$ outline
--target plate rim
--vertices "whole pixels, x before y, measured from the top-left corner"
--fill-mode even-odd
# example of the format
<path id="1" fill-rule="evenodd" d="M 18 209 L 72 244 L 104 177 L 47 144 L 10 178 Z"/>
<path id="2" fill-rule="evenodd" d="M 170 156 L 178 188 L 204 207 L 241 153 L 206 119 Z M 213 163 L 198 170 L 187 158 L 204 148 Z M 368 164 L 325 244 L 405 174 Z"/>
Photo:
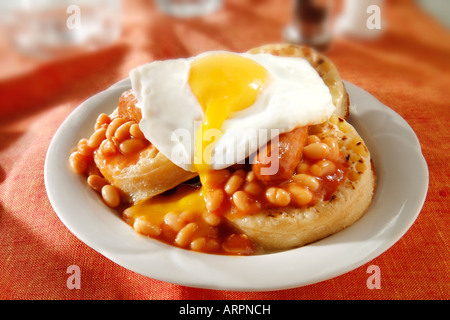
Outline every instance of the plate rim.
<path id="1" fill-rule="evenodd" d="M 364 258 L 347 265 L 345 267 L 325 275 L 313 277 L 309 280 L 298 280 L 290 284 L 286 283 L 282 285 L 270 284 L 256 286 L 251 284 L 239 284 L 207 283 L 197 279 L 174 279 L 167 275 L 155 277 L 133 266 L 126 260 L 131 255 L 111 251 L 108 247 L 104 247 L 97 241 L 87 237 L 85 232 L 80 232 L 61 211 L 60 204 L 52 192 L 52 168 L 50 167 L 56 143 L 61 137 L 75 115 L 80 115 L 90 108 L 97 109 L 89 105 L 101 104 L 102 100 L 114 90 L 124 90 L 130 87 L 130 78 L 125 78 L 93 96 L 82 103 L 65 118 L 54 135 L 47 150 L 44 167 L 44 182 L 48 197 L 54 211 L 66 227 L 81 241 L 113 262 L 127 269 L 156 280 L 190 287 L 219 290 L 246 291 L 270 291 L 294 288 L 324 281 L 345 274 L 367 263 L 385 252 L 402 238 L 414 223 L 421 211 L 425 202 L 428 190 L 429 178 L 428 166 L 422 153 L 420 143 L 413 129 L 398 113 L 383 104 L 366 91 L 349 82 L 344 81 L 352 103 L 352 95 L 359 94 L 371 99 L 385 112 L 396 119 L 410 134 L 409 140 L 416 151 L 425 178 L 422 185 L 423 191 L 416 205 L 416 212 L 412 214 L 409 223 L 403 225 L 402 231 L 397 231 L 396 236 Z M 212 257 L 222 260 L 222 256 L 203 254 L 177 248 L 170 248 L 161 244 L 164 248 L 170 251 L 177 250 L 182 252 L 181 256 L 187 256 L 191 259 L 208 256 L 206 263 L 211 262 Z M 262 256 L 253 256 L 249 257 L 227 257 L 241 264 L 242 260 L 260 262 Z M 264 257 L 275 255 L 281 256 L 293 253 L 299 248 L 277 253 L 262 255 Z M 352 114 L 353 109 L 350 114 L 357 118 L 357 112 Z"/>

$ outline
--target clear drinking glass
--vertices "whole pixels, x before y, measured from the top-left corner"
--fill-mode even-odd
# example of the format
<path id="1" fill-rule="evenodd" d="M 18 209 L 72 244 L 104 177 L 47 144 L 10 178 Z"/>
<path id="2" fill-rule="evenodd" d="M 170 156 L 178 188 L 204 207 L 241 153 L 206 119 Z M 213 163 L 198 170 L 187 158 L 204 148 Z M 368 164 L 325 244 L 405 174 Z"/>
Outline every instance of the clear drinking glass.
<path id="1" fill-rule="evenodd" d="M 107 45 L 116 39 L 120 32 L 120 0 L 21 0 L 8 7 L 9 16 L 3 19 L 6 25 L 8 37 L 14 48 L 24 53 L 39 57 L 52 57 L 60 53 L 78 50 L 92 50 Z"/>

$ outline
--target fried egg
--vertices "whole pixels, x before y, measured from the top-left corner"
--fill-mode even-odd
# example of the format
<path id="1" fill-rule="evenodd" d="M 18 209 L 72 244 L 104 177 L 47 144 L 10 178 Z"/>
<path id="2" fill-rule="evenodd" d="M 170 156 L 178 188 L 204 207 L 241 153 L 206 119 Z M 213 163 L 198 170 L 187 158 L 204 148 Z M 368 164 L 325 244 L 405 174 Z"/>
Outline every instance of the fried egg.
<path id="1" fill-rule="evenodd" d="M 175 164 L 186 170 L 200 173 L 210 169 L 216 170 L 228 167 L 236 163 L 241 163 L 274 137 L 297 127 L 321 123 L 329 119 L 335 109 L 329 89 L 315 70 L 305 59 L 264 54 L 233 53 L 220 51 L 212 51 L 191 58 L 155 61 L 133 69 L 130 73 L 131 82 L 142 114 L 140 127 L 146 138 L 161 152 Z"/>
<path id="2" fill-rule="evenodd" d="M 139 125 L 146 138 L 171 161 L 185 170 L 198 172 L 202 188 L 181 187 L 166 196 L 157 196 L 138 203 L 126 210 L 129 217 L 143 217 L 156 225 L 161 224 L 167 211 L 179 214 L 187 209 L 195 215 L 201 215 L 208 212 L 206 206 L 208 192 L 213 189 L 214 171 L 228 167 L 236 163 L 240 163 L 256 154 L 258 150 L 280 134 L 302 126 L 321 123 L 329 119 L 335 110 L 330 92 L 319 75 L 307 61 L 301 58 L 281 57 L 268 54 L 242 54 L 217 51 L 201 54 L 193 58 L 157 61 L 139 67 L 131 71 L 130 76 L 133 90 L 138 102 L 137 106 L 141 109 L 142 118 Z M 209 228 L 199 227 L 200 235 L 207 235 Z"/>

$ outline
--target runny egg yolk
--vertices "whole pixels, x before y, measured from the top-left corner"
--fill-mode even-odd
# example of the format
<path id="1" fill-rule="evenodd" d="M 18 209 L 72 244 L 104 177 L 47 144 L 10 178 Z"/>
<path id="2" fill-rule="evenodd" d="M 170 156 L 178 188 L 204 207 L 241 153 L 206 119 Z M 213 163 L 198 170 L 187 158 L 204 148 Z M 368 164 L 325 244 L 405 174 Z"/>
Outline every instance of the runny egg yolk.
<path id="1" fill-rule="evenodd" d="M 132 219 L 139 217 L 158 225 L 163 222 L 164 215 L 169 212 L 180 213 L 187 210 L 199 215 L 206 211 L 205 195 L 211 187 L 207 182 L 212 180 L 209 167 L 214 141 L 210 141 L 212 136 L 216 142 L 221 136 L 222 124 L 236 112 L 249 107 L 254 104 L 261 90 L 263 90 L 267 82 L 268 74 L 267 70 L 259 64 L 250 59 L 238 55 L 226 54 L 216 54 L 198 58 L 192 62 L 189 77 L 189 86 L 204 110 L 204 120 L 195 137 L 193 169 L 199 173 L 202 188 L 183 186 L 174 193 L 161 195 L 139 203 L 127 209 L 127 216 Z"/>
<path id="2" fill-rule="evenodd" d="M 212 148 L 214 144 L 212 139 L 217 140 L 222 136 L 221 127 L 225 120 L 231 117 L 233 113 L 240 111 L 254 104 L 261 90 L 263 90 L 267 82 L 268 72 L 264 67 L 252 60 L 239 55 L 225 54 L 217 54 L 200 58 L 192 62 L 189 78 L 189 84 L 192 91 L 201 105 L 204 111 L 204 120 L 195 137 L 194 154 L 194 170 L 198 172 L 201 180 L 208 172 L 211 159 Z"/>

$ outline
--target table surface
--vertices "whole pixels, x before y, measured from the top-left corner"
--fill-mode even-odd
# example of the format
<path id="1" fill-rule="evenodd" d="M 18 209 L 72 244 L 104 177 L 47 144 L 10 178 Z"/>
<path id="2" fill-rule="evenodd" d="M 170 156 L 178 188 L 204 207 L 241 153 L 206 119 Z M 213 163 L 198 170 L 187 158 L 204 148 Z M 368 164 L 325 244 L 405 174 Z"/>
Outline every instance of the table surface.
<path id="1" fill-rule="evenodd" d="M 222 9 L 204 18 L 187 20 L 172 19 L 159 13 L 150 1 L 131 0 L 123 4 L 121 37 L 110 46 L 94 52 L 77 54 L 47 62 L 21 55 L 10 48 L 4 37 L 0 41 L 0 195 L 0 299 L 291 299 L 448 299 L 450 290 L 449 271 L 449 212 L 448 197 L 450 193 L 450 135 L 447 125 L 450 119 L 450 107 L 448 96 L 450 85 L 450 32 L 409 0 L 386 0 L 382 13 L 387 25 L 377 39 L 365 40 L 342 36 L 335 39 L 326 54 L 335 63 L 344 79 L 367 91 L 401 115 L 416 133 L 429 168 L 430 181 L 426 201 L 418 218 L 405 235 L 392 247 L 369 263 L 336 278 L 299 288 L 265 292 L 242 292 L 189 288 L 148 278 L 115 264 L 77 239 L 60 221 L 51 206 L 45 191 L 43 172 L 46 151 L 54 134 L 64 119 L 84 100 L 124 78 L 133 67 L 157 59 L 165 59 L 191 56 L 207 50 L 221 49 L 241 52 L 260 45 L 283 41 L 282 30 L 291 20 L 290 1 L 259 0 L 227 1 Z M 81 271 L 81 289 L 69 289 L 67 268 L 72 265 L 79 266 Z M 367 288 L 368 269 L 372 265 L 378 266 L 381 273 L 381 289 Z"/>

